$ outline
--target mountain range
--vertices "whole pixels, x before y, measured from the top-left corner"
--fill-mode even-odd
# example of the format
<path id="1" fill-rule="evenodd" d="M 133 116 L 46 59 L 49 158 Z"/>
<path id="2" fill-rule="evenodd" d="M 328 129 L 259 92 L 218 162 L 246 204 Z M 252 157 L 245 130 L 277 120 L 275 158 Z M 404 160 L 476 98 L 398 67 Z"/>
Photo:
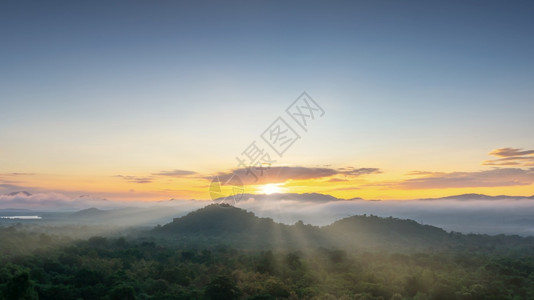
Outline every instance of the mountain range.
<path id="1" fill-rule="evenodd" d="M 345 201 L 355 201 L 359 200 L 376 201 L 381 201 L 378 199 L 364 199 L 359 197 L 355 197 L 347 199 L 335 197 L 331 195 L 319 193 L 284 193 L 262 194 L 254 194 L 246 193 L 241 195 L 240 199 L 243 201 L 250 199 L 261 201 L 264 200 L 288 200 L 314 202 Z M 465 201 L 470 200 L 509 200 L 534 199 L 534 195 L 530 196 L 512 196 L 506 195 L 490 196 L 482 194 L 469 193 L 436 198 L 432 198 L 412 199 L 415 200 L 461 200 Z M 4 201 L 11 200 L 30 198 L 36 196 L 27 191 L 16 191 L 11 193 L 0 194 L 0 201 L 4 197 Z M 80 195 L 76 200 L 83 203 L 84 200 L 93 200 L 97 199 L 105 204 L 110 204 L 114 202 L 89 195 Z M 154 203 L 170 203 L 183 200 L 170 199 L 165 201 L 158 201 Z M 226 199 L 223 197 L 213 200 L 215 201 L 222 201 Z M 192 202 L 197 200 L 188 200 Z"/>
<path id="2" fill-rule="evenodd" d="M 355 197 L 347 199 L 343 198 L 338 198 L 327 194 L 315 193 L 284 193 L 262 194 L 255 194 L 245 193 L 239 198 L 242 200 L 252 199 L 259 200 L 291 200 L 302 201 L 317 202 L 340 201 L 356 200 L 377 201 L 381 201 L 378 199 L 364 199 L 359 197 Z M 530 199 L 534 199 L 534 195 L 530 196 L 512 196 L 506 195 L 490 196 L 482 194 L 468 193 L 469 194 L 464 194 L 435 198 L 412 199 L 415 200 L 461 200 L 465 201 L 470 200 L 499 200 L 506 199 L 511 200 Z M 214 201 L 222 201 L 227 198 L 221 197 Z"/>

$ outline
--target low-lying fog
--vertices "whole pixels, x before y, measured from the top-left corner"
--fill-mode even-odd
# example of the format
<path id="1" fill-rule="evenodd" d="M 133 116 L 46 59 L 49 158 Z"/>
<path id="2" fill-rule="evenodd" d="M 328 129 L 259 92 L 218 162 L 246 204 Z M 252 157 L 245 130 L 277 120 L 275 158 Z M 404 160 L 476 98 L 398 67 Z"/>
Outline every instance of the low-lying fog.
<path id="1" fill-rule="evenodd" d="M 280 200 L 276 202 L 256 201 L 251 200 L 238 203 L 239 207 L 253 211 L 260 216 L 271 217 L 278 221 L 286 223 L 293 223 L 298 220 L 317 225 L 325 225 L 339 219 L 353 215 L 371 214 L 383 217 L 391 216 L 406 219 L 412 219 L 420 223 L 437 226 L 449 231 L 456 231 L 464 233 L 473 233 L 534 235 L 534 200 L 502 200 L 445 200 L 373 201 L 358 200 L 346 201 L 333 201 L 322 203 Z"/>
<path id="2" fill-rule="evenodd" d="M 508 199 L 480 200 L 475 198 L 458 200 L 450 199 L 390 201 L 342 200 L 329 201 L 313 199 L 311 202 L 303 198 L 288 200 L 263 195 L 257 199 L 251 198 L 234 204 L 236 206 L 253 212 L 258 216 L 271 218 L 276 221 L 291 224 L 299 220 L 314 225 L 326 225 L 342 218 L 354 215 L 370 214 L 385 217 L 394 217 L 414 220 L 420 223 L 437 226 L 449 231 L 456 231 L 464 233 L 474 233 L 534 235 L 534 198 Z M 212 201 L 174 200 L 144 203 L 134 202 L 122 203 L 110 201 L 102 202 L 91 201 L 86 203 L 78 199 L 69 211 L 66 205 L 55 211 L 49 207 L 43 206 L 24 211 L 19 209 L 0 209 L 0 224 L 20 222 L 46 223 L 55 222 L 62 223 L 99 224 L 129 226 L 151 226 L 168 223 L 175 217 L 179 217 L 213 202 Z M 99 208 L 75 212 L 90 207 Z M 25 219 L 20 216 L 38 216 Z"/>

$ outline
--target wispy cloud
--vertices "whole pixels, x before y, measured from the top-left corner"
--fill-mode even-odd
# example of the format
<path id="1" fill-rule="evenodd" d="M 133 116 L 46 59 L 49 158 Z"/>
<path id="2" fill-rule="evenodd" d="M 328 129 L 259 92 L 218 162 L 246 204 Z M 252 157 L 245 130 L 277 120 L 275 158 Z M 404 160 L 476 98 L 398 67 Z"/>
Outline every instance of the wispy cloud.
<path id="1" fill-rule="evenodd" d="M 336 169 L 332 168 L 316 167 L 318 168 L 295 166 L 296 167 L 284 166 L 276 166 L 278 167 L 262 168 L 257 168 L 245 169 L 247 168 L 236 169 L 230 172 L 222 172 L 217 174 L 221 182 L 234 183 L 232 178 L 236 175 L 240 178 L 243 184 L 254 184 L 281 183 L 290 180 L 302 180 L 313 179 L 330 178 L 330 180 L 341 181 L 344 179 L 332 178 L 337 175 L 341 175 L 349 177 L 353 177 L 382 172 L 377 168 L 359 168 L 349 167 Z M 211 177 L 206 177 L 206 179 L 211 179 Z"/>
<path id="2" fill-rule="evenodd" d="M 534 150 L 525 150 L 517 148 L 499 148 L 501 149 L 496 149 L 488 153 L 493 156 L 500 157 L 497 159 L 483 161 L 483 165 L 502 166 L 534 166 Z"/>
<path id="3" fill-rule="evenodd" d="M 349 167 L 347 168 L 341 168 L 337 169 L 338 173 L 343 175 L 350 176 L 359 176 L 367 174 L 373 174 L 382 173 L 381 169 L 375 168 L 359 168 Z"/>
<path id="4" fill-rule="evenodd" d="M 115 177 L 121 178 L 126 181 L 128 182 L 135 183 L 143 184 L 146 183 L 150 183 L 154 180 L 153 179 L 151 176 L 145 177 L 134 176 L 124 175 L 115 175 Z"/>
<path id="5" fill-rule="evenodd" d="M 32 176 L 37 174 L 33 173 L 24 173 L 15 172 L 11 173 L 6 173 L 0 174 L 0 176 Z"/>
<path id="6" fill-rule="evenodd" d="M 181 177 L 198 174 L 197 173 L 197 172 L 186 170 L 174 169 L 176 170 L 168 171 L 162 171 L 157 173 L 153 173 L 152 175 L 159 176 Z"/>
<path id="7" fill-rule="evenodd" d="M 0 177 L 0 193 L 6 193 L 15 191 L 26 190 L 29 188 L 25 186 L 24 187 L 24 182 L 20 181 L 17 180 L 17 181 L 9 179 L 5 179 L 1 177 L 2 176 L 6 177 L 4 176 L 7 174 L 3 174 Z M 15 176 L 17 175 L 13 175 L 11 176 Z"/>
<path id="8" fill-rule="evenodd" d="M 515 148 L 499 148 L 501 149 L 496 149 L 490 152 L 489 154 L 496 156 L 505 157 L 519 156 L 526 155 L 530 155 L 534 154 L 534 150 L 526 150 Z"/>
<path id="9" fill-rule="evenodd" d="M 158 178 L 156 178 L 155 177 L 157 176 L 178 177 L 184 177 L 197 174 L 197 172 L 185 170 L 175 169 L 176 170 L 167 171 L 163 171 L 159 172 L 150 174 L 152 175 L 142 176 L 120 175 L 116 175 L 114 176 L 122 179 L 128 182 L 142 184 L 151 183 Z"/>
<path id="10" fill-rule="evenodd" d="M 411 172 L 407 172 L 406 175 L 411 176 L 422 176 L 429 175 L 444 174 L 443 172 L 439 172 L 423 171 L 409 171 Z"/>
<path id="11" fill-rule="evenodd" d="M 461 172 L 439 173 L 432 173 L 415 178 L 411 178 L 394 184 L 389 184 L 390 187 L 405 189 L 428 189 L 451 188 L 495 187 L 504 186 L 512 186 L 529 185 L 534 183 L 534 170 L 525 170 L 518 168 L 502 168 L 492 170 L 473 172 Z"/>

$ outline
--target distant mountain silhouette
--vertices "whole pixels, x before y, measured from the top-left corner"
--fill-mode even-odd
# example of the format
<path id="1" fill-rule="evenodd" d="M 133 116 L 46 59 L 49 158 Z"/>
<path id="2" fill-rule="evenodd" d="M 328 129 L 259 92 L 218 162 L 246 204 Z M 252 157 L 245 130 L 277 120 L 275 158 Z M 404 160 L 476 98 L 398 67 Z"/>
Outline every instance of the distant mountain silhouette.
<path id="1" fill-rule="evenodd" d="M 4 209 L 0 209 L 0 213 L 4 213 L 7 212 L 12 213 L 12 212 L 29 213 L 34 211 L 29 209 L 13 208 L 6 208 Z"/>
<path id="2" fill-rule="evenodd" d="M 534 199 L 534 195 L 529 197 L 527 196 L 510 196 L 506 195 L 490 196 L 482 194 L 470 193 L 466 194 L 465 194 L 449 196 L 437 198 L 430 198 L 420 199 L 423 200 L 507 200 Z"/>
<path id="3" fill-rule="evenodd" d="M 96 208 L 87 208 L 89 209 L 84 209 L 70 214 L 70 217 L 79 218 L 86 218 L 101 217 L 102 215 L 107 213 L 107 211 L 98 209 Z"/>
<path id="4" fill-rule="evenodd" d="M 341 201 L 347 201 L 351 200 L 355 201 L 360 200 L 366 200 L 359 197 L 350 198 L 350 199 L 337 198 L 331 195 L 318 193 L 284 193 L 262 194 L 252 194 L 246 193 L 241 196 L 241 200 L 243 201 L 251 198 L 262 201 L 269 200 L 290 200 L 301 201 L 318 202 Z M 482 194 L 468 193 L 469 194 L 464 194 L 435 198 L 412 199 L 415 200 L 489 200 L 505 200 L 534 199 L 534 196 L 510 196 L 506 195 L 490 196 Z M 215 201 L 221 201 L 226 199 L 222 196 L 221 198 L 215 199 Z M 366 201 L 382 201 L 380 200 L 373 200 L 369 199 Z"/>
<path id="5" fill-rule="evenodd" d="M 151 227 L 160 224 L 164 224 L 170 222 L 174 217 L 186 214 L 183 210 L 178 209 L 171 207 L 163 207 L 154 206 L 150 207 L 125 207 L 109 209 L 101 209 L 93 207 L 73 212 L 59 212 L 47 213 L 44 219 L 48 222 L 64 224 L 82 224 L 87 225 L 110 226 L 127 227 L 146 226 Z"/>
<path id="6" fill-rule="evenodd" d="M 304 193 L 300 194 L 296 193 L 284 193 L 262 194 L 252 194 L 246 193 L 241 196 L 241 200 L 246 200 L 250 198 L 254 198 L 256 200 L 296 200 L 318 202 L 323 202 L 345 200 L 330 195 L 317 193 Z M 221 198 L 215 199 L 215 201 L 220 201 L 226 199 L 222 196 Z"/>

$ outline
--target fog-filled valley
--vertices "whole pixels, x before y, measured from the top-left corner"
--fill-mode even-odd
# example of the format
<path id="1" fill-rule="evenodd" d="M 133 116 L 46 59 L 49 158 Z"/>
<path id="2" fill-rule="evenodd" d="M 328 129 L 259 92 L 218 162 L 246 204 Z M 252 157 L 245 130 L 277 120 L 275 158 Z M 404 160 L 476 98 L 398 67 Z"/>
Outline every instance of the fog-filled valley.
<path id="1" fill-rule="evenodd" d="M 293 224 L 298 221 L 317 226 L 325 226 L 348 216 L 368 214 L 383 217 L 391 217 L 414 220 L 420 223 L 436 226 L 448 231 L 454 231 L 463 233 L 506 234 L 529 236 L 534 234 L 534 197 L 489 196 L 473 194 L 458 195 L 444 198 L 409 200 L 391 200 L 385 201 L 357 199 L 340 199 L 321 194 L 287 194 L 251 195 L 245 194 L 242 201 L 235 203 L 225 198 L 214 202 L 217 203 L 227 202 L 252 212 L 261 217 L 268 217 L 283 224 Z M 80 224 L 87 225 L 107 225 L 115 227 L 148 226 L 162 225 L 171 221 L 174 217 L 182 216 L 193 210 L 203 207 L 213 202 L 197 200 L 172 200 L 152 202 L 110 202 L 106 203 L 80 200 L 74 207 L 64 204 L 60 206 L 47 203 L 38 208 L 31 209 L 9 208 L 0 208 L 0 225 L 13 224 L 17 223 L 43 225 Z M 18 201 L 21 197 L 30 198 L 28 193 L 14 199 Z M 21 217 L 31 219 L 21 220 Z M 94 203 L 101 206 L 94 207 Z"/>

